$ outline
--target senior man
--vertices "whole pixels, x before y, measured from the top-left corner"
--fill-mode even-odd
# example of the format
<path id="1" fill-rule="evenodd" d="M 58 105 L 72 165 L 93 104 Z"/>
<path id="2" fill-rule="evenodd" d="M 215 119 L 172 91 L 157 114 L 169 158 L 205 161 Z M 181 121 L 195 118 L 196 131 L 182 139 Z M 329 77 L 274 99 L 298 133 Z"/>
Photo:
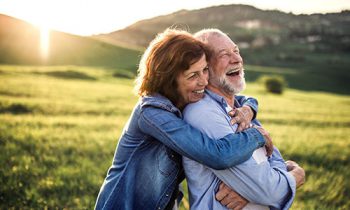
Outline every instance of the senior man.
<path id="1" fill-rule="evenodd" d="M 190 203 L 191 209 L 237 209 L 244 207 L 244 209 L 289 209 L 295 196 L 296 188 L 302 185 L 305 179 L 305 171 L 293 161 L 285 162 L 282 157 L 277 148 L 274 148 L 272 155 L 268 158 L 265 148 L 258 148 L 247 161 L 234 167 L 223 170 L 215 170 L 183 156 L 183 163 L 189 190 Z M 196 103 L 190 104 L 184 109 L 184 118 L 187 122 L 214 139 L 218 139 L 232 132 L 239 132 L 237 124 L 232 125 L 229 113 L 234 110 L 241 107 L 236 95 L 245 88 L 245 84 L 243 64 L 243 60 L 239 52 L 238 46 L 225 34 L 219 30 L 215 29 L 205 29 L 195 34 L 195 37 L 207 44 L 213 50 L 213 55 L 209 63 L 209 84 L 204 98 Z M 215 196 L 217 190 L 228 186 L 237 192 L 237 199 L 224 198 L 219 196 Z M 267 136 L 268 134 L 256 119 L 252 121 L 252 125 L 256 127 Z M 219 184 L 223 181 L 227 186 Z M 216 198 L 222 202 L 217 201 Z"/>

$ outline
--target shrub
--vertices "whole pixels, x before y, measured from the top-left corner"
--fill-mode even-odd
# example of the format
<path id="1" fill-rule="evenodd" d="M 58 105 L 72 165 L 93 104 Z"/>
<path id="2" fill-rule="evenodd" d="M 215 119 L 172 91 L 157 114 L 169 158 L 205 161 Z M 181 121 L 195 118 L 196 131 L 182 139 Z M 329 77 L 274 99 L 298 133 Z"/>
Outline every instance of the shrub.
<path id="1" fill-rule="evenodd" d="M 133 72 L 128 71 L 118 70 L 119 71 L 115 71 L 113 74 L 113 77 L 124 78 L 131 79 L 135 78 L 135 76 Z"/>
<path id="2" fill-rule="evenodd" d="M 32 108 L 27 105 L 18 103 L 6 103 L 0 102 L 0 113 L 5 113 L 18 114 L 22 114 L 29 113 L 33 112 Z"/>
<path id="3" fill-rule="evenodd" d="M 274 93 L 277 94 L 282 94 L 287 84 L 285 80 L 282 76 L 278 76 L 275 75 L 271 76 L 263 76 L 259 79 L 263 84 L 268 92 Z"/>
<path id="4" fill-rule="evenodd" d="M 97 79 L 93 77 L 81 72 L 70 70 L 66 71 L 53 71 L 45 73 L 46 74 L 50 76 L 66 79 L 74 79 L 91 80 L 95 80 Z"/>

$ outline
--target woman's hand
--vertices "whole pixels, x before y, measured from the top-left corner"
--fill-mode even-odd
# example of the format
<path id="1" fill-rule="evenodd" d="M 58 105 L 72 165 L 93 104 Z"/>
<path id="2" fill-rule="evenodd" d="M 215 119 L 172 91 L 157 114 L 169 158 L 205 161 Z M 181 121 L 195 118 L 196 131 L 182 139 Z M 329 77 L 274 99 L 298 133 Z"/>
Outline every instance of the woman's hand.
<path id="1" fill-rule="evenodd" d="M 270 134 L 263 128 L 259 126 L 255 125 L 252 126 L 257 129 L 263 136 L 265 140 L 265 147 L 267 154 L 267 156 L 271 156 L 273 151 L 273 144 Z"/>
<path id="2" fill-rule="evenodd" d="M 249 106 L 242 106 L 241 108 L 237 108 L 231 111 L 229 114 L 232 117 L 231 122 L 233 124 L 237 123 L 238 125 L 237 132 L 240 132 L 250 127 L 251 121 L 254 115 L 253 111 L 252 110 Z"/>
<path id="3" fill-rule="evenodd" d="M 229 188 L 229 187 L 222 182 L 221 183 L 218 191 L 216 194 L 216 198 L 222 205 L 227 207 L 229 209 L 239 210 L 243 208 L 243 207 L 247 205 L 248 201 L 237 193 Z"/>

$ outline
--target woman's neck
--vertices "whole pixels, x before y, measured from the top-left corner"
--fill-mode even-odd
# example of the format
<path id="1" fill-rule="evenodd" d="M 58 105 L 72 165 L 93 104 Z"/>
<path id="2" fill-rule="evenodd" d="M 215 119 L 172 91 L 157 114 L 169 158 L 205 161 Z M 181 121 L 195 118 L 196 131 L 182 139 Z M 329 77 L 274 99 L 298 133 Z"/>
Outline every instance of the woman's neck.
<path id="1" fill-rule="evenodd" d="M 182 102 L 178 102 L 175 106 L 182 112 L 186 105 L 186 104 Z"/>

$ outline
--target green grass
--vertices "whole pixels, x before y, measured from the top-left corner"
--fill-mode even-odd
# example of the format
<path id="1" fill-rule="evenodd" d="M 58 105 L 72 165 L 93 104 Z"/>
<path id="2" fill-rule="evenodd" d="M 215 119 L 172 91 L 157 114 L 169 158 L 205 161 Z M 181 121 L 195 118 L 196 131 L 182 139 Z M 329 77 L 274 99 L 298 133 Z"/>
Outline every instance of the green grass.
<path id="1" fill-rule="evenodd" d="M 113 156 L 120 133 L 138 97 L 132 94 L 133 80 L 115 76 L 124 75 L 122 70 L 102 69 L 86 67 L 66 66 L 0 66 L 0 209 L 18 208 L 33 209 L 55 208 L 62 209 L 92 209 L 97 195 Z M 293 159 L 305 168 L 307 176 L 305 185 L 299 189 L 292 209 L 350 209 L 350 173 L 348 169 L 350 153 L 350 100 L 347 96 L 317 92 L 305 92 L 288 89 L 281 95 L 267 94 L 258 83 L 249 83 L 245 94 L 255 96 L 260 102 L 259 118 L 286 159 Z M 272 73 L 275 69 L 261 68 Z"/>
<path id="2" fill-rule="evenodd" d="M 350 182 L 347 177 L 349 177 L 350 173 L 347 169 L 350 162 L 350 142 L 349 138 L 350 132 L 350 99 L 344 96 L 317 92 L 305 92 L 292 90 L 288 90 L 281 96 L 265 93 L 262 87 L 257 84 L 249 84 L 245 94 L 255 96 L 259 100 L 260 110 L 258 116 L 264 126 L 270 133 L 274 142 L 279 148 L 286 159 L 291 159 L 297 161 L 306 171 L 306 182 L 304 186 L 298 190 L 296 199 L 293 205 L 292 209 L 349 209 L 350 205 Z"/>

